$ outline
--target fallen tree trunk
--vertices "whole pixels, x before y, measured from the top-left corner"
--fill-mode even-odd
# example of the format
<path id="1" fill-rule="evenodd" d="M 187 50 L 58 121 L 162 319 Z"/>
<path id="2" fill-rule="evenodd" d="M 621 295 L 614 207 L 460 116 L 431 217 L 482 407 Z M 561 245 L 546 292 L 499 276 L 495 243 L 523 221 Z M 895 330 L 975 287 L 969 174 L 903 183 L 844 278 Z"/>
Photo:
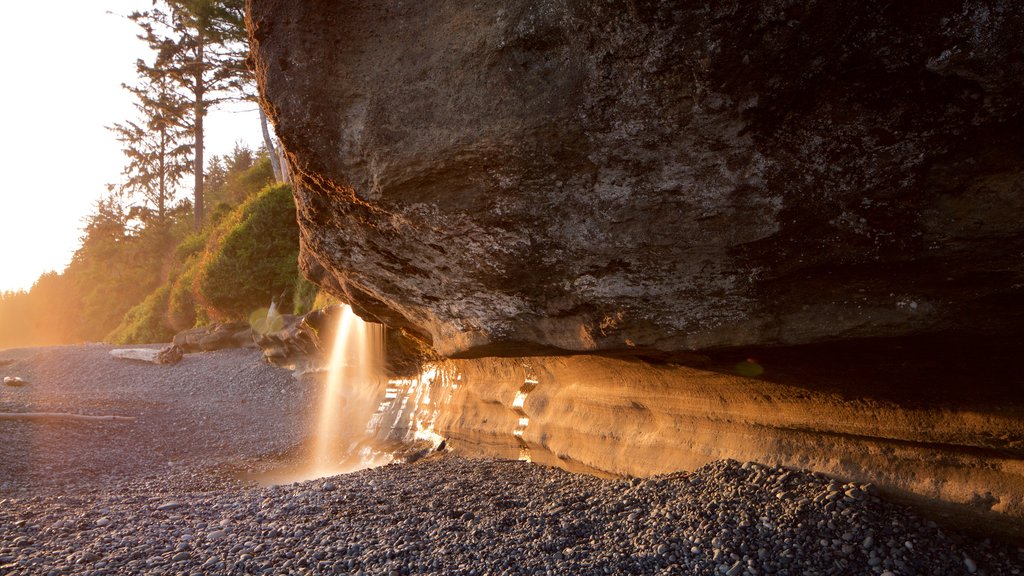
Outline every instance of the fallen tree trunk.
<path id="1" fill-rule="evenodd" d="M 0 412 L 0 421 L 7 420 L 25 420 L 34 421 L 57 420 L 92 421 L 135 421 L 135 417 L 115 415 L 88 415 L 67 413 L 49 412 L 26 412 L 24 413 Z"/>

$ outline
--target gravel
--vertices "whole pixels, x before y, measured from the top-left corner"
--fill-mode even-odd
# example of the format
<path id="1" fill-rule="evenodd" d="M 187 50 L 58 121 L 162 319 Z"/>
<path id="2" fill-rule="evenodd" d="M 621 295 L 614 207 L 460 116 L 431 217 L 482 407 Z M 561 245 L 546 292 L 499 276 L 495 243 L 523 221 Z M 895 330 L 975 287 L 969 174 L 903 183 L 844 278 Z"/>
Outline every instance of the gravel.
<path id="1" fill-rule="evenodd" d="M 824 475 L 733 461 L 716 461 L 690 473 L 648 479 L 608 480 L 515 461 L 467 460 L 441 453 L 419 461 L 283 486 L 263 487 L 241 479 L 239 473 L 287 463 L 306 434 L 315 391 L 286 372 L 260 363 L 258 352 L 241 350 L 189 355 L 177 366 L 151 366 L 107 359 L 104 345 L 0 352 L 0 359 L 17 359 L 2 370 L 25 377 L 29 384 L 0 395 L 2 411 L 66 411 L 137 416 L 133 423 L 0 421 L 0 575 L 102 574 L 548 574 L 863 575 L 1022 574 L 1024 550 L 1002 542 L 975 538 L 942 528 L 906 508 L 880 498 L 871 486 L 841 483 Z"/>
<path id="2" fill-rule="evenodd" d="M 21 377 L 28 383 L 19 388 L 0 387 L 0 412 L 55 412 L 136 417 L 133 422 L 46 422 L 0 421 L 0 494 L 24 491 L 70 490 L 113 479 L 142 476 L 156 479 L 169 475 L 189 475 L 199 470 L 221 467 L 259 470 L 269 455 L 279 455 L 293 449 L 308 435 L 318 390 L 314 382 L 296 380 L 289 371 L 262 363 L 259 350 L 241 349 L 186 355 L 180 363 L 168 366 L 113 358 L 107 345 L 86 345 L 0 351 L 0 358 L 14 361 L 0 368 L 0 374 Z"/>

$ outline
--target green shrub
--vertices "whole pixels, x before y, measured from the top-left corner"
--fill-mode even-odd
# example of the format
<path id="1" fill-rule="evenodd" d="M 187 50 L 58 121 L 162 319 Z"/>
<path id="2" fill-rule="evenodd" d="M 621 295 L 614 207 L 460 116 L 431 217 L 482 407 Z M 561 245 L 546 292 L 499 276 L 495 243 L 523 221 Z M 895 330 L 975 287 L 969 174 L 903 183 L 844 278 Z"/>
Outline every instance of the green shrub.
<path id="1" fill-rule="evenodd" d="M 264 156 L 255 161 L 253 165 L 238 175 L 234 182 L 229 178 L 228 189 L 231 195 L 230 198 L 237 202 L 242 201 L 251 195 L 253 190 L 260 190 L 274 183 L 274 178 L 271 163 L 268 157 Z"/>
<path id="2" fill-rule="evenodd" d="M 170 286 L 165 284 L 150 294 L 147 298 L 127 312 L 120 326 L 107 336 L 104 340 L 116 344 L 134 344 L 168 342 L 173 338 L 174 332 L 166 322 L 166 313 L 170 291 Z"/>
<path id="3" fill-rule="evenodd" d="M 205 229 L 203 231 L 190 233 L 179 243 L 175 250 L 176 257 L 181 261 L 185 261 L 190 257 L 202 252 L 208 239 L 209 234 L 209 230 Z"/>
<path id="4" fill-rule="evenodd" d="M 271 301 L 291 302 L 295 292 L 299 236 L 295 207 L 290 187 L 285 184 L 268 187 L 242 204 L 216 227 L 195 272 L 194 284 L 199 302 L 213 320 L 243 320 L 254 310 L 268 306 Z"/>
<path id="5" fill-rule="evenodd" d="M 316 300 L 320 289 L 318 285 L 312 283 L 306 280 L 300 273 L 296 280 L 294 292 L 292 313 L 298 315 L 305 314 L 314 309 L 314 303 Z"/>
<path id="6" fill-rule="evenodd" d="M 171 281 L 169 297 L 167 308 L 167 323 L 174 331 L 181 331 L 197 326 L 197 305 L 194 288 L 194 281 L 198 258 L 193 258 L 186 266 L 183 272 Z"/>
<path id="7" fill-rule="evenodd" d="M 311 306 L 311 309 L 319 309 L 342 304 L 341 300 L 340 300 L 321 288 L 317 293 Z"/>

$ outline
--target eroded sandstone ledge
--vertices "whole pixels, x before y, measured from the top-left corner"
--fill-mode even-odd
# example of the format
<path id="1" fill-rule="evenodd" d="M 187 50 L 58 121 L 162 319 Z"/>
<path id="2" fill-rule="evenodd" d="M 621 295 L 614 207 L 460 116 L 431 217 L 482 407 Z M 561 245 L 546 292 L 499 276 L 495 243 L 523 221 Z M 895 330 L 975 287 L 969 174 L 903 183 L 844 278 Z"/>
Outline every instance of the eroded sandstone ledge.
<path id="1" fill-rule="evenodd" d="M 457 451 L 471 455 L 528 458 L 535 462 L 593 474 L 645 476 L 694 469 L 712 460 L 728 458 L 823 471 L 846 480 L 873 483 L 889 496 L 917 504 L 940 519 L 978 530 L 1024 539 L 1024 405 L 995 402 L 979 394 L 974 401 L 952 405 L 935 397 L 906 395 L 867 397 L 839 393 L 828 384 L 819 387 L 790 385 L 670 364 L 658 365 L 627 359 L 575 356 L 456 360 L 444 364 L 429 393 L 436 411 L 433 428 Z"/>

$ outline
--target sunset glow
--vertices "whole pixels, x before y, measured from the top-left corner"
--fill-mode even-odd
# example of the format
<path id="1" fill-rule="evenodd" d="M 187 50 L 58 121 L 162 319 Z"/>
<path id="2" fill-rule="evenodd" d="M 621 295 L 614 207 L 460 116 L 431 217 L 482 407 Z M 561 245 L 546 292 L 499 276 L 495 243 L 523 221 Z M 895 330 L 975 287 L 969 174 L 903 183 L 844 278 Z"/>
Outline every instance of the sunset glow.
<path id="1" fill-rule="evenodd" d="M 0 141 L 0 152 L 5 170 L 4 190 L 0 194 L 0 290 L 28 289 L 43 271 L 62 270 L 78 246 L 83 219 L 109 183 L 118 183 L 124 162 L 119 144 L 105 127 L 132 115 L 131 97 L 120 85 L 135 80 L 135 59 L 148 56 L 146 46 L 136 38 L 138 27 L 122 16 L 151 4 L 144 1 L 112 0 L 105 3 L 65 1 L 45 3 L 19 2 L 5 6 L 5 32 L 0 37 L 0 58 L 4 71 L 4 89 L 0 91 L 0 107 L 5 113 L 5 135 Z M 224 154 L 238 139 L 255 148 L 260 145 L 258 113 L 252 105 L 212 112 L 206 119 L 209 154 Z"/>

